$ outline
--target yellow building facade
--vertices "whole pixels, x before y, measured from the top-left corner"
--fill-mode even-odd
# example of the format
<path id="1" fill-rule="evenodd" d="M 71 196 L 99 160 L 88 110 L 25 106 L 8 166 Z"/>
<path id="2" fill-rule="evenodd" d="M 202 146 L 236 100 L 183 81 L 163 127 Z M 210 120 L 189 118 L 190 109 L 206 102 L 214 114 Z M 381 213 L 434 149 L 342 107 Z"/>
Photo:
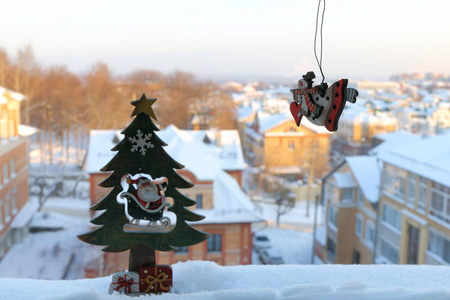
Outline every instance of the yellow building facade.
<path id="1" fill-rule="evenodd" d="M 270 114 L 258 113 L 251 127 L 246 127 L 245 134 L 245 146 L 249 151 L 246 152 L 248 161 L 254 166 L 263 166 L 266 172 L 276 175 L 284 175 L 297 176 L 297 179 L 302 178 L 305 172 L 310 173 L 310 169 L 313 168 L 313 176 L 317 178 L 322 176 L 329 171 L 330 143 L 330 133 L 321 127 L 313 125 L 306 119 L 302 120 L 303 123 L 297 127 L 291 116 L 285 113 L 275 114 Z"/>
<path id="2" fill-rule="evenodd" d="M 450 265 L 450 187 L 428 178 L 400 167 L 385 162 L 383 176 L 383 191 L 380 200 L 379 240 L 377 250 L 377 254 L 382 262 L 405 264 L 419 264 Z"/>
<path id="3" fill-rule="evenodd" d="M 326 208 L 325 213 L 325 237 L 320 245 L 316 241 L 315 253 L 321 258 L 323 262 L 341 264 L 372 264 L 374 260 L 374 252 L 376 213 L 376 201 L 378 197 L 376 186 L 379 182 L 379 177 L 376 173 L 376 161 L 374 157 L 361 156 L 349 157 L 329 174 L 325 178 L 323 200 Z M 366 170 L 373 170 L 372 181 L 367 180 Z M 365 165 L 367 169 L 363 170 L 358 166 Z"/>
<path id="4" fill-rule="evenodd" d="M 392 142 L 393 148 L 388 145 L 381 145 L 382 149 L 377 152 L 377 156 L 356 156 L 348 157 L 323 179 L 323 202 L 326 208 L 324 238 L 315 240 L 315 252 L 324 262 L 348 264 L 353 263 L 410 264 L 450 265 L 450 178 L 449 135 L 446 134 L 423 139 L 413 139 L 405 144 Z"/>
<path id="5" fill-rule="evenodd" d="M 21 242 L 28 233 L 28 224 L 31 219 L 33 213 L 37 210 L 37 206 L 29 202 L 28 185 L 28 138 L 19 136 L 20 110 L 20 103 L 25 100 L 25 96 L 7 89 L 0 87 L 0 260 L 14 243 Z"/>

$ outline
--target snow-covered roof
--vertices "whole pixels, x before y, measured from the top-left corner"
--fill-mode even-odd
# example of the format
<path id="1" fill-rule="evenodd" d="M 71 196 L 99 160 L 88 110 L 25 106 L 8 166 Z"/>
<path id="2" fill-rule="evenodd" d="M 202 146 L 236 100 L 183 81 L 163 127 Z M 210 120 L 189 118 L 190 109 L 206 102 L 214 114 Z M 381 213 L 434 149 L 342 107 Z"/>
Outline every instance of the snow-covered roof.
<path id="1" fill-rule="evenodd" d="M 116 134 L 120 134 L 120 130 L 91 130 L 89 144 L 85 166 L 86 171 L 89 173 L 99 173 L 101 168 L 102 168 L 114 157 L 115 153 L 110 150 L 117 144 L 113 142 Z"/>
<path id="2" fill-rule="evenodd" d="M 289 111 L 282 112 L 273 114 L 262 112 L 257 112 L 257 116 L 259 124 L 259 132 L 263 134 L 267 131 L 281 125 L 286 122 L 292 122 L 295 126 L 295 122 L 292 115 Z M 332 134 L 323 126 L 318 126 L 312 123 L 306 118 L 302 118 L 300 126 L 303 126 L 307 128 L 316 133 Z"/>
<path id="3" fill-rule="evenodd" d="M 31 135 L 35 134 L 38 130 L 37 128 L 26 125 L 20 124 L 18 128 L 19 132 L 19 135 L 25 137 L 31 136 Z"/>
<path id="4" fill-rule="evenodd" d="M 14 218 L 10 226 L 12 228 L 22 228 L 26 226 L 31 220 L 31 219 L 38 208 L 38 205 L 35 203 L 27 202 L 20 210 L 20 211 Z"/>
<path id="5" fill-rule="evenodd" d="M 165 149 L 172 157 L 180 151 L 187 152 L 186 148 L 178 150 L 171 146 L 172 143 L 176 143 L 178 138 L 184 142 L 193 144 L 188 147 L 197 152 L 188 155 L 198 156 L 198 153 L 207 153 L 211 155 L 212 164 L 223 170 L 243 170 L 245 167 L 245 162 L 242 150 L 239 134 L 237 130 L 200 130 L 196 131 L 190 130 L 179 130 L 175 125 L 170 125 L 163 130 L 156 133 L 161 139 L 169 145 Z M 183 164 L 187 167 L 190 163 L 190 159 L 194 162 L 202 157 L 185 157 L 176 160 Z M 209 178 L 206 180 L 211 180 L 215 177 L 208 174 Z M 211 143 L 205 144 L 205 137 Z M 198 169 L 199 174 L 202 174 L 204 171 Z M 194 170 L 190 170 L 197 176 Z M 196 165 L 203 165 L 197 162 Z M 178 155 L 184 155 L 186 153 Z"/>
<path id="6" fill-rule="evenodd" d="M 221 266 L 209 261 L 189 261 L 172 264 L 173 273 L 178 275 L 173 277 L 173 288 L 172 292 L 154 296 L 158 299 L 198 300 L 215 299 L 229 300 L 242 299 L 308 299 L 312 300 L 345 299 L 376 299 L 391 300 L 448 299 L 450 295 L 450 267 L 423 265 L 266 265 Z M 99 300 L 122 299 L 127 296 L 116 294 L 108 295 L 108 288 L 111 282 L 111 275 L 99 278 L 75 280 L 46 280 L 5 278 L 0 281 L 0 290 L 8 291 L 2 294 L 3 300 L 30 299 L 38 300 L 49 299 L 95 299 Z"/>
<path id="7" fill-rule="evenodd" d="M 332 177 L 335 179 L 336 185 L 340 188 L 353 188 L 357 187 L 357 185 L 353 178 L 351 173 L 349 172 L 343 173 L 339 172 L 335 172 Z"/>
<path id="8" fill-rule="evenodd" d="M 396 124 L 398 123 L 397 119 L 390 114 L 391 113 L 376 111 L 371 111 L 371 109 L 364 106 L 369 102 L 365 102 L 357 102 L 353 105 L 346 105 L 343 111 L 341 116 L 341 120 L 345 120 L 353 122 L 366 123 L 374 123 L 381 122 L 385 125 L 390 124 Z"/>
<path id="9" fill-rule="evenodd" d="M 378 201 L 380 179 L 381 175 L 381 171 L 379 167 L 377 162 L 377 158 L 373 156 L 351 156 L 344 158 L 352 171 L 353 175 L 362 191 L 364 195 L 370 202 L 375 203 Z"/>
<path id="10" fill-rule="evenodd" d="M 378 156 L 381 160 L 387 163 L 401 168 L 431 180 L 450 187 L 450 134 L 447 133 L 419 140 L 419 141 L 387 151 L 380 152 Z"/>
<path id="11" fill-rule="evenodd" d="M 237 130 L 201 130 L 197 131 L 181 130 L 174 125 L 170 125 L 163 130 L 155 133 L 170 146 L 164 148 L 172 156 L 177 155 L 181 157 L 176 160 L 186 166 L 192 165 L 190 171 L 200 178 L 207 180 L 212 180 L 215 176 L 203 167 L 198 169 L 194 166 L 200 165 L 197 160 L 203 161 L 203 157 L 198 157 L 198 153 L 206 152 L 213 156 L 210 163 L 224 170 L 244 170 L 245 163 L 239 136 Z M 90 134 L 90 140 L 86 162 L 86 171 L 89 173 L 96 173 L 114 157 L 115 153 L 110 150 L 117 144 L 113 140 L 117 141 L 123 139 L 123 135 L 117 130 L 92 130 Z M 174 145 L 181 143 L 185 144 L 181 150 Z M 211 143 L 209 145 L 204 142 L 206 136 Z"/>
<path id="12" fill-rule="evenodd" d="M 226 223 L 240 223 L 261 222 L 265 221 L 264 217 L 257 213 L 255 207 L 239 186 L 235 179 L 223 171 L 219 170 L 213 182 L 213 197 L 214 201 L 213 205 L 213 209 L 199 209 L 195 211 L 206 218 L 195 223 L 197 224 Z"/>
<path id="13" fill-rule="evenodd" d="M 417 142 L 421 139 L 419 136 L 406 132 L 396 131 L 397 132 L 392 132 L 376 135 L 374 137 L 384 141 L 381 144 L 369 151 L 372 154 L 376 154 L 403 146 L 409 144 Z"/>
<path id="14" fill-rule="evenodd" d="M 193 173 L 199 181 L 213 181 L 213 197 L 214 208 L 210 210 L 198 210 L 199 214 L 207 217 L 199 223 L 225 223 L 248 222 L 260 222 L 265 220 L 255 212 L 255 208 L 248 198 L 243 192 L 234 178 L 227 174 L 224 170 L 240 170 L 244 169 L 244 162 L 238 132 L 234 130 L 210 131 L 193 131 L 181 130 L 171 124 L 165 129 L 156 133 L 168 146 L 164 147 L 165 151 L 175 160 L 184 165 L 185 169 Z M 116 145 L 113 141 L 118 131 L 112 130 L 108 131 L 100 130 L 91 131 L 91 136 L 86 168 L 88 172 L 97 173 L 99 169 L 105 165 L 112 159 L 116 152 L 109 151 Z M 203 142 L 207 135 L 210 145 Z"/>
<path id="15" fill-rule="evenodd" d="M 26 99 L 26 96 L 22 94 L 3 87 L 0 87 L 0 104 L 2 104 L 7 103 L 8 99 L 5 94 L 6 94 L 11 98 L 14 100 L 18 101 L 22 101 Z"/>
<path id="16" fill-rule="evenodd" d="M 250 117 L 254 112 L 253 108 L 250 106 L 246 106 L 242 107 L 239 107 L 237 111 L 238 113 L 238 120 L 244 120 Z"/>
<path id="17" fill-rule="evenodd" d="M 236 130 L 205 131 L 205 130 L 196 131 L 180 130 L 175 125 L 170 125 L 163 130 L 155 133 L 168 145 L 165 149 L 173 158 L 184 165 L 201 180 L 213 180 L 215 175 L 212 171 L 214 166 L 220 169 L 229 170 L 243 170 L 245 166 L 239 135 Z M 85 166 L 88 173 L 96 173 L 114 157 L 115 153 L 110 150 L 116 145 L 115 141 L 123 139 L 123 136 L 119 130 L 92 130 L 90 133 L 90 140 L 86 162 Z M 205 144 L 204 140 L 206 136 L 213 143 Z M 207 158 L 203 157 L 198 153 L 206 153 L 210 154 Z M 204 168 L 205 164 L 211 168 Z"/>

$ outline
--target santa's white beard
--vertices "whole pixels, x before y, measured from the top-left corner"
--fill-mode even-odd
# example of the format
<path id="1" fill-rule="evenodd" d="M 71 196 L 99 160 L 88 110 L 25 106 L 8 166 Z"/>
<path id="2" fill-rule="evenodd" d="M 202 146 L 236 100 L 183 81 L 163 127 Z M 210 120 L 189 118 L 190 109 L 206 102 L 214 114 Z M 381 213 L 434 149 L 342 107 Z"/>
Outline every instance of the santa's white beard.
<path id="1" fill-rule="evenodd" d="M 160 198 L 155 189 L 151 187 L 144 187 L 138 189 L 138 195 L 140 198 L 141 199 L 146 202 L 155 202 L 159 200 Z"/>

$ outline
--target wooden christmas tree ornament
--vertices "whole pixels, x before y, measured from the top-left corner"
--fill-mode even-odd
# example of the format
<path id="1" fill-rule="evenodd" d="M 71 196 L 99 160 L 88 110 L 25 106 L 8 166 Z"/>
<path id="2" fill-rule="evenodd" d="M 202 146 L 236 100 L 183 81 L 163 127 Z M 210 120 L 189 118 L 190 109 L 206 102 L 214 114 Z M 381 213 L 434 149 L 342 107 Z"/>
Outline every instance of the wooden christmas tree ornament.
<path id="1" fill-rule="evenodd" d="M 145 95 L 130 103 L 135 106 L 131 116 L 136 116 L 129 126 L 121 133 L 125 136 L 112 150 L 117 152 L 111 161 L 100 170 L 111 173 L 108 178 L 98 185 L 111 189 L 110 193 L 90 208 L 95 211 L 104 211 L 90 222 L 101 226 L 87 233 L 77 236 L 80 240 L 95 245 L 107 246 L 101 250 L 108 252 L 119 252 L 130 250 L 129 271 L 114 274 L 110 289 L 110 294 L 115 291 L 131 295 L 168 292 L 172 285 L 172 271 L 170 266 L 157 266 L 155 260 L 155 251 L 171 251 L 176 247 L 190 246 L 202 242 L 208 238 L 207 234 L 192 227 L 185 221 L 194 222 L 205 218 L 186 208 L 197 203 L 177 190 L 191 188 L 193 185 L 182 178 L 176 171 L 185 167 L 168 156 L 163 148 L 166 144 L 154 133 L 159 130 L 150 118 L 156 119 L 152 106 L 157 99 L 147 99 Z M 175 222 L 165 215 L 168 211 L 177 217 Z"/>

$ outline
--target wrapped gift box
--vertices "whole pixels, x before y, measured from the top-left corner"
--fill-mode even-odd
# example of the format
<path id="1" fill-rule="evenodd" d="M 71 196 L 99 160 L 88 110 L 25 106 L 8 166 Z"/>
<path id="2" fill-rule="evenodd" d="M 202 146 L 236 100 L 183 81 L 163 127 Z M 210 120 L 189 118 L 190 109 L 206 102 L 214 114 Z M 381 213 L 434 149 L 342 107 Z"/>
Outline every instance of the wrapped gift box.
<path id="1" fill-rule="evenodd" d="M 172 270 L 170 266 L 158 265 L 157 266 L 145 267 L 140 269 L 139 274 L 139 286 L 140 292 L 147 293 L 160 293 L 169 292 L 172 286 Z"/>
<path id="2" fill-rule="evenodd" d="M 119 273 L 115 273 L 112 278 L 112 282 L 109 289 L 109 294 L 111 294 L 115 291 L 117 291 L 121 293 L 139 293 L 139 274 L 136 272 L 121 272 Z"/>

